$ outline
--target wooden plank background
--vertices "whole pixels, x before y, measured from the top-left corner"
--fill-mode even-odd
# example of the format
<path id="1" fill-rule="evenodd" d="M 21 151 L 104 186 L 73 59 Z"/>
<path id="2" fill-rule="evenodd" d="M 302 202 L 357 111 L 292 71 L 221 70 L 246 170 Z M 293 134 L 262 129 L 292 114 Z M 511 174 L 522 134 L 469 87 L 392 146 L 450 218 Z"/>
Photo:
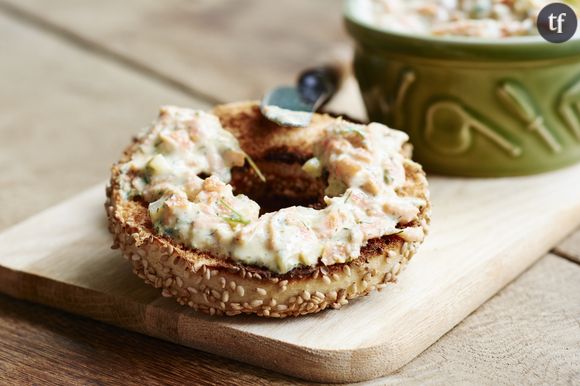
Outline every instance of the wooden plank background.
<path id="1" fill-rule="evenodd" d="M 129 136 L 154 116 L 158 105 L 168 103 L 204 107 L 216 102 L 258 97 L 268 86 L 291 82 L 296 72 L 349 46 L 341 25 L 339 0 L 253 1 L 218 0 L 158 2 L 154 1 L 24 0 L 0 0 L 0 76 L 2 80 L 0 95 L 0 199 L 3 204 L 0 230 L 107 177 L 108 168 Z M 373 382 L 377 384 L 474 383 L 497 384 L 573 384 L 580 375 L 580 343 L 578 329 L 580 314 L 580 231 L 556 247 L 553 254 L 548 255 L 398 373 Z M 241 384 L 300 383 L 280 375 L 132 333 L 50 309 L 0 296 L 0 383 L 159 383 Z"/>

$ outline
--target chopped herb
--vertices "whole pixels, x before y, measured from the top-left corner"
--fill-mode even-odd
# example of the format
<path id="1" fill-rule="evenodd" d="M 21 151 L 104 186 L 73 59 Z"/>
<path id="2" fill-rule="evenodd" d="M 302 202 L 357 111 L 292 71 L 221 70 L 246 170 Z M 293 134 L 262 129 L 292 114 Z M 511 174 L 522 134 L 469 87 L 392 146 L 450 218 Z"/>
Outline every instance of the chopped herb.
<path id="1" fill-rule="evenodd" d="M 232 207 L 228 204 L 222 199 L 219 199 L 220 203 L 232 212 L 232 216 L 223 217 L 223 219 L 231 225 L 241 224 L 245 225 L 249 224 L 250 221 L 246 219 L 238 212 Z"/>
<path id="2" fill-rule="evenodd" d="M 226 217 L 222 217 L 230 226 L 234 226 L 238 224 L 242 224 L 245 225 L 249 224 L 249 221 L 244 219 L 238 218 L 234 216 L 224 216 Z"/>
<path id="3" fill-rule="evenodd" d="M 358 128 L 354 126 L 348 126 L 346 127 L 342 127 L 339 129 L 339 133 L 342 134 L 351 134 L 351 133 L 355 134 L 360 137 L 364 139 L 365 137 L 365 133 L 363 132 Z"/>
<path id="4" fill-rule="evenodd" d="M 244 155 L 249 164 L 254 171 L 258 177 L 262 182 L 266 182 L 266 178 L 265 177 L 259 169 L 255 163 L 252 159 L 248 154 L 244 152 Z"/>
<path id="5" fill-rule="evenodd" d="M 352 192 L 352 190 L 349 190 L 346 194 L 345 196 L 344 203 L 347 203 L 351 196 Z"/>

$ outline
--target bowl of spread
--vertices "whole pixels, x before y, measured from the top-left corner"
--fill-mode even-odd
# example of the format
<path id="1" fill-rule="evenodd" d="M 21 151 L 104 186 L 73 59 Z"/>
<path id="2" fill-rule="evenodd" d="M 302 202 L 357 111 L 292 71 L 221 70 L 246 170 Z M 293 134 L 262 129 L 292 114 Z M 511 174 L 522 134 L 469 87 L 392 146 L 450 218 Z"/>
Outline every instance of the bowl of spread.
<path id="1" fill-rule="evenodd" d="M 508 176 L 540 173 L 569 165 L 580 160 L 580 33 L 561 44 L 549 43 L 539 35 L 536 23 L 538 12 L 549 2 L 545 0 L 346 0 L 345 5 L 345 21 L 347 29 L 355 41 L 354 71 L 371 121 L 378 121 L 408 133 L 414 146 L 414 157 L 429 171 L 440 174 L 470 176 Z"/>

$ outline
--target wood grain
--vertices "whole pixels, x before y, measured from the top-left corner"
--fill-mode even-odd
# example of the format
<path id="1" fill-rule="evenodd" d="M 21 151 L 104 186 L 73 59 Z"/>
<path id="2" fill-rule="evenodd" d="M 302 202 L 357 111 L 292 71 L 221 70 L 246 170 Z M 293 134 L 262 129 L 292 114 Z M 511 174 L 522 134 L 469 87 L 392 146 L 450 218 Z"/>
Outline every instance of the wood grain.
<path id="1" fill-rule="evenodd" d="M 1 0 L 3 4 L 8 4 L 53 24 L 86 41 L 105 47 L 117 56 L 135 61 L 163 77 L 175 80 L 198 93 L 220 101 L 232 101 L 248 99 L 259 99 L 265 90 L 281 83 L 293 82 L 296 74 L 304 68 L 325 60 L 349 46 L 341 21 L 342 3 L 336 0 L 286 0 L 270 1 L 256 0 L 234 1 L 228 0 L 194 1 L 172 0 L 160 2 L 153 0 L 131 0 L 122 2 L 107 0 L 96 2 L 89 0 L 54 0 L 49 3 L 41 0 Z"/>
<path id="2" fill-rule="evenodd" d="M 92 46 L 81 49 L 53 38 L 15 22 L 10 22 L 10 27 L 1 27 L 2 69 L 0 144 L 0 196 L 4 204 L 0 221 L 1 229 L 104 178 L 107 171 L 98 163 L 99 154 L 111 160 L 117 155 L 114 146 L 119 146 L 136 127 L 143 124 L 144 112 L 173 97 L 180 105 L 181 94 L 162 86 L 159 78 L 128 72 L 121 61 L 100 60 L 91 53 Z M 0 384 L 58 383 L 71 384 L 143 382 L 229 384 L 259 384 L 282 378 L 270 372 L 121 330 L 116 328 L 42 307 L 0 297 Z M 531 384 L 564 384 L 570 372 L 579 379 L 577 332 L 568 335 L 548 334 L 519 345 L 511 343 L 521 324 L 526 323 L 525 333 L 566 331 L 569 321 L 578 321 L 578 314 L 564 311 L 574 310 L 579 300 L 566 295 L 577 293 L 578 277 L 564 274 L 575 270 L 571 265 L 556 264 L 557 259 L 551 259 L 538 270 L 532 269 L 408 365 L 391 377 L 383 378 L 375 383 L 435 384 L 464 383 Z M 128 24 L 125 30 L 122 19 L 129 17 L 125 13 L 140 13 L 141 2 L 130 7 L 109 5 L 101 14 L 95 2 L 58 1 L 33 3 L 28 9 L 47 19 L 57 12 L 64 18 L 85 14 L 83 21 L 77 24 L 78 29 L 84 29 L 87 23 L 100 24 L 103 44 L 112 35 L 134 34 Z M 538 370 L 566 362 L 564 356 L 577 365 L 559 372 Z M 70 145 L 83 149 L 74 153 L 75 162 L 66 163 Z M 130 51 L 138 38 L 133 36 L 131 45 L 124 43 L 119 52 Z M 518 318 L 520 311 L 537 311 L 524 321 Z M 568 348 L 556 361 L 550 354 L 562 347 Z M 553 302 L 537 301 L 544 292 L 558 295 L 549 297 Z M 108 26 L 111 19 L 122 20 L 113 24 L 117 30 L 109 35 Z M 56 20 L 66 29 L 75 21 Z M 284 71 L 280 75 L 280 82 L 292 78 Z M 92 133 L 89 141 L 81 134 L 87 130 Z M 279 59 L 272 57 L 262 62 L 267 65 Z M 69 169 L 62 173 L 53 168 L 65 166 Z M 318 22 L 322 31 L 326 26 L 325 19 Z M 542 292 L 533 297 L 527 295 L 537 289 Z M 513 348 L 508 355 L 498 355 L 506 352 L 506 345 Z M 101 141 L 114 137 L 118 141 L 109 143 Z M 122 85 L 119 93 L 112 92 L 117 85 Z M 310 64 L 309 57 L 296 59 Z M 150 57 L 145 57 L 144 64 L 151 65 Z M 276 53 L 283 57 L 287 53 L 282 49 Z M 279 12 L 293 4 L 284 3 Z M 147 38 L 137 44 L 149 45 Z M 560 304 L 561 308 L 551 308 L 551 304 Z M 281 29 L 291 24 L 279 23 Z M 161 100 L 143 106 L 156 98 Z M 532 271 L 534 276 L 524 281 Z M 13 3 L 25 5 L 24 0 Z M 3 16 L 0 24 L 7 23 Z M 89 20 L 93 14 L 99 17 Z"/>
<path id="3" fill-rule="evenodd" d="M 580 263 L 580 229 L 578 229 L 570 235 L 564 240 L 555 247 L 554 251 L 561 256 L 576 262 L 576 263 Z"/>
<path id="4" fill-rule="evenodd" d="M 395 371 L 430 345 L 541 256 L 555 243 L 576 226 L 580 212 L 580 166 L 533 177 L 489 180 L 436 178 L 430 179 L 434 210 L 431 235 L 397 285 L 382 292 L 357 301 L 342 310 L 321 313 L 313 316 L 279 321 L 252 317 L 212 318 L 177 305 L 173 299 L 162 298 L 158 291 L 143 285 L 116 252 L 109 250 L 110 236 L 107 232 L 102 206 L 104 186 L 97 186 L 0 234 L 0 290 L 13 296 L 36 301 L 168 340 L 310 380 L 339 382 L 364 380 Z M 532 222 L 527 221 L 530 211 L 542 206 L 543 216 Z M 559 227 L 549 227 L 557 220 Z"/>
<path id="5" fill-rule="evenodd" d="M 116 64 L 102 60 L 42 33 L 35 29 L 9 19 L 0 13 L 0 49 L 2 56 L 0 67 L 2 82 L 0 89 L 0 134 L 2 149 L 0 153 L 0 200 L 4 207 L 0 220 L 1 229 L 106 178 L 110 164 L 117 158 L 130 136 L 153 119 L 160 104 L 175 104 L 205 107 L 204 103 L 163 87 L 156 82 L 126 70 Z"/>
<path id="6" fill-rule="evenodd" d="M 580 376 L 580 266 L 553 255 L 547 255 L 516 280 L 413 361 L 395 374 L 377 381 L 375 384 L 394 385 L 439 385 L 462 384 L 512 385 L 516 384 L 537 385 L 576 385 Z"/>
<path id="7" fill-rule="evenodd" d="M 0 295 L 0 384 L 7 385 L 30 384 L 68 384 L 179 385 L 187 384 L 206 385 L 230 385 L 234 382 L 240 385 L 262 385 L 299 383 L 299 381 L 276 374 L 269 374 L 263 370 L 205 353 L 78 317 L 41 306 L 19 301 Z"/>

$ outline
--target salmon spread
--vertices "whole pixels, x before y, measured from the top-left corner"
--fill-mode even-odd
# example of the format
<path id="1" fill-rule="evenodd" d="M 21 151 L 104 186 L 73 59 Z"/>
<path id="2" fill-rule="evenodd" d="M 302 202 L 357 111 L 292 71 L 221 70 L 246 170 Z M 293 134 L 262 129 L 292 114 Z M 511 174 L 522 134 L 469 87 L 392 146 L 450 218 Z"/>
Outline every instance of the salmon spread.
<path id="1" fill-rule="evenodd" d="M 545 0 L 359 0 L 357 11 L 361 20 L 385 29 L 398 32 L 442 36 L 462 36 L 486 38 L 502 38 L 520 36 L 538 35 L 536 20 L 541 9 L 553 1 Z"/>
<path id="2" fill-rule="evenodd" d="M 406 134 L 377 123 L 360 125 L 337 119 L 328 125 L 313 150 L 314 156 L 303 165 L 303 170 L 315 177 L 328 176 L 323 209 L 295 206 L 260 215 L 260 206 L 244 194 L 235 194 L 230 183 L 232 168 L 243 166 L 249 159 L 234 136 L 222 127 L 218 118 L 206 112 L 174 107 L 163 107 L 157 120 L 140 137 L 130 159 L 120 165 L 119 185 L 125 200 L 139 199 L 146 202 L 153 227 L 158 234 L 172 239 L 188 247 L 245 264 L 264 267 L 275 273 L 285 273 L 299 266 L 313 266 L 322 263 L 327 265 L 350 262 L 360 256 L 361 249 L 371 239 L 396 234 L 406 241 L 422 241 L 424 236 L 421 226 L 409 226 L 427 203 L 423 199 L 399 195 L 396 190 L 404 185 L 406 179 L 402 146 L 408 139 Z"/>

